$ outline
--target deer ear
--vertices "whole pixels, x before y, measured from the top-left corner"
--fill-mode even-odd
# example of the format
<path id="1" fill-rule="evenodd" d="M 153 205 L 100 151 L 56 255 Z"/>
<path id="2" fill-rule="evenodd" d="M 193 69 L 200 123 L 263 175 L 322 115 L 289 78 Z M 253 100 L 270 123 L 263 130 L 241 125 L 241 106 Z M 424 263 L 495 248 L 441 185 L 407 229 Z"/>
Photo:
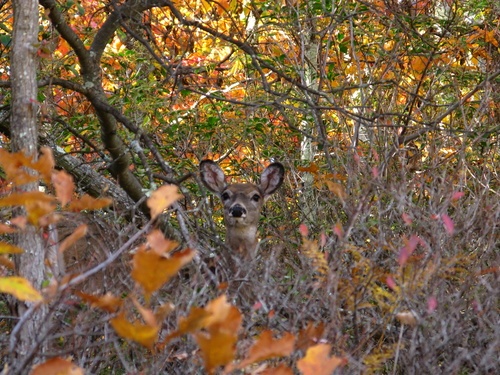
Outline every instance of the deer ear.
<path id="1" fill-rule="evenodd" d="M 221 192 L 225 189 L 227 185 L 225 181 L 226 177 L 223 171 L 220 166 L 211 160 L 203 160 L 200 164 L 200 171 L 201 179 L 204 185 L 211 191 L 217 193 Z"/>
<path id="2" fill-rule="evenodd" d="M 267 196 L 273 193 L 280 187 L 283 182 L 285 171 L 284 166 L 280 163 L 276 162 L 269 165 L 263 172 L 261 178 L 260 188 L 264 195 Z"/>

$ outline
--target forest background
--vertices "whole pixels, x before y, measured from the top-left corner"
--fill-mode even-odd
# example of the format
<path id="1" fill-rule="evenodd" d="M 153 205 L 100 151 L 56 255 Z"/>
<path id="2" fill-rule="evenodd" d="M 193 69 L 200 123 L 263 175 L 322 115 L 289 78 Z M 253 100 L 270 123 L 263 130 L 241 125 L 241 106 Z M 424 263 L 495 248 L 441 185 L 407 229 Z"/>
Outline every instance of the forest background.
<path id="1" fill-rule="evenodd" d="M 500 100 L 500 5 L 496 0 L 238 1 L 184 0 L 58 1 L 0 1 L 0 142 L 1 188 L 0 363 L 6 373 L 88 373 L 223 373 L 286 374 L 414 373 L 483 374 L 500 372 L 498 353 L 500 346 L 499 166 Z M 234 181 L 255 181 L 268 162 L 281 161 L 287 170 L 284 186 L 268 201 L 261 223 L 261 246 L 256 259 L 241 259 L 224 247 L 220 205 L 200 184 L 197 165 L 206 157 L 218 161 Z M 16 42 L 27 35 L 29 8 L 35 25 L 33 42 L 16 43 L 32 54 L 14 61 Z M 36 76 L 35 90 L 28 100 L 18 101 L 19 83 Z M 34 135 L 35 148 L 23 143 L 28 133 Z M 234 273 L 225 266 L 230 257 L 238 267 Z"/>

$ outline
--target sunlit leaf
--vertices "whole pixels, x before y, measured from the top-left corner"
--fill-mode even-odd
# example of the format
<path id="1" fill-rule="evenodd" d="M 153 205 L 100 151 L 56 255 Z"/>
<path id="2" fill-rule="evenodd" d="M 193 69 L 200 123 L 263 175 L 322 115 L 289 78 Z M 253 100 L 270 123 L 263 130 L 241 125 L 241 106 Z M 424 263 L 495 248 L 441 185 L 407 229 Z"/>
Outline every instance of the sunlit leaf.
<path id="1" fill-rule="evenodd" d="M 42 296 L 37 290 L 33 288 L 30 282 L 26 279 L 21 277 L 13 276 L 7 277 L 0 277 L 0 292 L 10 294 L 20 300 L 25 301 L 37 302 L 43 300 Z"/>
<path id="2" fill-rule="evenodd" d="M 151 216 L 153 219 L 155 218 L 176 201 L 183 196 L 178 192 L 178 187 L 174 185 L 164 185 L 152 193 L 151 197 L 148 199 L 147 204 L 151 211 Z"/>
<path id="3" fill-rule="evenodd" d="M 345 364 L 346 360 L 343 358 L 334 356 L 330 356 L 331 346 L 327 344 L 319 344 L 309 348 L 306 353 L 305 357 L 300 359 L 297 363 L 297 367 L 303 375 L 331 375 L 335 369 Z"/>

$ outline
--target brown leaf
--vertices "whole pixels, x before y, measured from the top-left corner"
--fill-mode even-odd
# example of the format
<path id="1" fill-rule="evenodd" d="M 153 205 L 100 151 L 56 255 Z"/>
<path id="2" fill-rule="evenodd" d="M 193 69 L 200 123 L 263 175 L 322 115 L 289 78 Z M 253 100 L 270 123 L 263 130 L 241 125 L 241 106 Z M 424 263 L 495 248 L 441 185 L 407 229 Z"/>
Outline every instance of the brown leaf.
<path id="1" fill-rule="evenodd" d="M 306 353 L 306 356 L 297 361 L 297 367 L 303 375 L 330 375 L 340 366 L 345 365 L 345 359 L 343 358 L 334 356 L 330 357 L 331 346 L 327 344 L 318 344 L 309 348 Z"/>
<path id="2" fill-rule="evenodd" d="M 335 195 L 343 202 L 346 199 L 347 195 L 344 188 L 341 184 L 333 182 L 329 180 L 325 181 L 327 185 L 329 190 Z"/>
<path id="3" fill-rule="evenodd" d="M 301 350 L 305 350 L 310 347 L 318 343 L 322 336 L 324 332 L 325 327 L 323 323 L 320 323 L 316 325 L 311 322 L 309 322 L 306 328 L 300 330 L 298 335 L 297 344 L 297 349 Z"/>
<path id="4" fill-rule="evenodd" d="M 187 249 L 171 254 L 168 258 L 160 255 L 153 251 L 147 251 L 143 245 L 134 256 L 133 261 L 132 278 L 142 286 L 147 296 L 159 289 L 165 283 L 179 271 L 183 266 L 191 261 L 195 255 L 195 250 Z"/>
<path id="5" fill-rule="evenodd" d="M 88 228 L 86 224 L 82 224 L 76 228 L 72 234 L 71 234 L 62 241 L 58 249 L 59 253 L 61 254 L 66 250 L 73 245 L 80 239 L 86 235 L 87 231 Z"/>
<path id="6" fill-rule="evenodd" d="M 96 307 L 101 309 L 107 312 L 112 313 L 116 312 L 121 306 L 123 302 L 121 298 L 115 296 L 108 292 L 107 294 L 99 296 L 84 293 L 84 292 L 77 291 L 76 294 L 85 301 L 90 302 L 92 307 Z"/>
<path id="7" fill-rule="evenodd" d="M 84 370 L 79 367 L 68 360 L 59 357 L 55 357 L 48 360 L 43 363 L 37 365 L 32 369 L 31 375 L 84 375 Z"/>
<path id="8" fill-rule="evenodd" d="M 249 350 L 247 357 L 238 366 L 238 368 L 243 368 L 251 364 L 273 358 L 289 356 L 294 350 L 295 338 L 293 334 L 286 332 L 281 339 L 273 339 L 273 333 L 269 330 L 264 330 L 258 339 Z"/>
<path id="9" fill-rule="evenodd" d="M 293 375 L 293 370 L 284 364 L 280 364 L 279 366 L 273 368 L 269 368 L 258 374 L 260 375 Z"/>
<path id="10" fill-rule="evenodd" d="M 151 216 L 153 220 L 155 218 L 176 201 L 183 196 L 178 192 L 178 187 L 174 185 L 164 185 L 152 193 L 151 197 L 148 199 L 147 204 L 151 211 Z"/>
<path id="11" fill-rule="evenodd" d="M 152 350 L 153 345 L 157 338 L 160 329 L 159 325 L 152 326 L 147 324 L 143 324 L 137 321 L 129 322 L 126 318 L 124 313 L 122 312 L 115 318 L 111 319 L 110 323 L 113 327 L 119 336 L 123 338 L 129 339 L 134 341 Z"/>
<path id="12" fill-rule="evenodd" d="M 94 198 L 87 194 L 84 194 L 80 199 L 72 200 L 68 207 L 69 210 L 73 212 L 79 212 L 83 210 L 95 210 L 103 208 L 109 206 L 113 201 L 109 198 Z"/>
<path id="13" fill-rule="evenodd" d="M 57 199 L 59 200 L 62 206 L 64 206 L 72 200 L 74 193 L 75 189 L 75 185 L 73 179 L 73 177 L 64 171 L 54 171 L 52 174 L 52 183 L 54 187 L 56 194 Z"/>

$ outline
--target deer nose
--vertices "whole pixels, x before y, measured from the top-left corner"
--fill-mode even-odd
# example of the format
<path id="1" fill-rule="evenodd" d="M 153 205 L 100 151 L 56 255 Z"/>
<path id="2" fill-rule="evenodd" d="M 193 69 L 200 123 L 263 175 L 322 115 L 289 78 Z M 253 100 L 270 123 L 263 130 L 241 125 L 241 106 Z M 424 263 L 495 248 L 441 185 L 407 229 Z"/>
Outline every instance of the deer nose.
<path id="1" fill-rule="evenodd" d="M 236 217 L 237 218 L 246 216 L 246 209 L 242 206 L 238 204 L 236 204 L 230 208 L 229 212 L 232 217 Z"/>

